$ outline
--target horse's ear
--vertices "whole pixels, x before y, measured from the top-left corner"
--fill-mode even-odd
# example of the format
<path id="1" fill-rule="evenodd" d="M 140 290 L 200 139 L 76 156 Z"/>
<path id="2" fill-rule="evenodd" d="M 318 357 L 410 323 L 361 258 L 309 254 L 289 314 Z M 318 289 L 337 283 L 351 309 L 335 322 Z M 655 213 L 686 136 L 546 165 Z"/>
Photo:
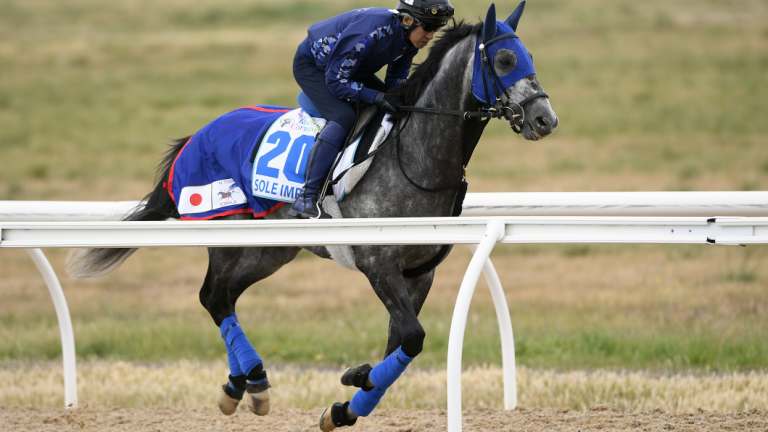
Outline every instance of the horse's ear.
<path id="1" fill-rule="evenodd" d="M 505 22 L 515 31 L 517 31 L 518 24 L 525 8 L 526 4 L 526 0 L 522 0 L 510 16 Z"/>
<path id="2" fill-rule="evenodd" d="M 487 42 L 493 38 L 496 34 L 496 13 L 495 4 L 492 3 L 489 8 L 485 21 L 483 29 L 483 40 Z"/>

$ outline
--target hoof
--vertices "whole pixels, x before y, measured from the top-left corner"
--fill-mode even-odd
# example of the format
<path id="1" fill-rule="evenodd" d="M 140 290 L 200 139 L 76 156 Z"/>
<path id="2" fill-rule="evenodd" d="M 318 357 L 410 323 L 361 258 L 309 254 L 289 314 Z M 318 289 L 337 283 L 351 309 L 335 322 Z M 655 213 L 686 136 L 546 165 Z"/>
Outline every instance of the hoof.
<path id="1" fill-rule="evenodd" d="M 332 420 L 330 412 L 331 408 L 326 408 L 322 413 L 320 417 L 319 423 L 319 427 L 321 431 L 325 432 L 329 432 L 335 429 L 336 427 Z"/>
<path id="2" fill-rule="evenodd" d="M 337 402 L 330 407 L 325 409 L 321 415 L 319 421 L 319 427 L 322 432 L 330 432 L 338 427 L 351 426 L 355 424 L 357 420 L 357 416 L 351 419 L 347 417 L 347 409 L 349 405 L 349 401 L 343 404 Z"/>
<path id="3" fill-rule="evenodd" d="M 270 410 L 270 403 L 269 390 L 265 388 L 263 391 L 256 393 L 248 393 L 246 403 L 249 410 L 253 413 L 260 416 L 264 416 L 268 414 Z"/>
<path id="4" fill-rule="evenodd" d="M 241 399 L 237 399 L 229 395 L 226 390 L 227 385 L 226 384 L 222 386 L 218 401 L 218 406 L 220 410 L 223 414 L 228 416 L 234 414 Z"/>

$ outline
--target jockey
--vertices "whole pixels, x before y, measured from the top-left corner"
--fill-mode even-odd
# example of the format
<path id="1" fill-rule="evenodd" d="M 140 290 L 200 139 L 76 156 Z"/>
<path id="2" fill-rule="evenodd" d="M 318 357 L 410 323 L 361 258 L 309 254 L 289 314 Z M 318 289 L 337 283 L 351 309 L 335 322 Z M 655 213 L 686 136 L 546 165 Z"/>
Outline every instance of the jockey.
<path id="1" fill-rule="evenodd" d="M 374 104 L 389 112 L 397 111 L 397 102 L 385 94 L 403 83 L 408 75 L 412 60 L 418 50 L 426 46 L 436 33 L 454 15 L 454 9 L 449 0 L 401 0 L 395 10 L 380 8 L 369 8 L 353 10 L 312 25 L 308 30 L 308 36 L 299 46 L 295 55 L 293 69 L 295 78 L 304 93 L 313 103 L 327 122 L 309 156 L 305 176 L 305 187 L 290 210 L 289 215 L 307 218 L 325 218 L 330 217 L 320 208 L 319 194 L 332 165 L 356 119 L 355 103 Z M 386 65 L 388 69 L 384 83 L 374 74 Z"/>

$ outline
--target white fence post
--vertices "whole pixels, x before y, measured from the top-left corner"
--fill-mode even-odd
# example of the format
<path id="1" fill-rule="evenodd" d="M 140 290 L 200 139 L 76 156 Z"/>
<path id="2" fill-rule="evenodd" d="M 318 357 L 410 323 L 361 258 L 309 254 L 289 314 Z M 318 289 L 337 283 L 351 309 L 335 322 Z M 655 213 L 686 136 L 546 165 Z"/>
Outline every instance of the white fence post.
<path id="1" fill-rule="evenodd" d="M 65 396 L 65 408 L 76 408 L 78 403 L 75 346 L 73 329 L 66 299 L 59 281 L 51 265 L 44 254 L 40 249 L 26 249 L 28 253 L 34 262 L 38 270 L 43 277 L 52 299 L 57 317 L 61 339 Z"/>
<path id="2" fill-rule="evenodd" d="M 454 309 L 449 336 L 447 362 L 447 400 L 448 432 L 460 432 L 462 428 L 462 411 L 461 376 L 463 341 L 470 304 L 481 272 L 496 243 L 503 238 L 505 231 L 505 224 L 499 220 L 488 222 L 486 231 L 471 260 L 461 284 Z"/>
<path id="3" fill-rule="evenodd" d="M 500 279 L 490 258 L 486 260 L 484 267 L 484 276 L 492 297 L 496 313 L 501 342 L 504 391 L 504 406 L 505 410 L 514 410 L 517 405 L 517 383 L 515 349 L 515 345 L 513 329 L 507 301 Z"/>
<path id="4" fill-rule="evenodd" d="M 515 349 L 514 333 L 507 300 L 503 288 L 502 284 L 490 257 L 486 261 L 483 268 L 483 275 L 491 295 L 495 310 L 499 331 L 501 345 L 502 359 L 504 398 L 504 410 L 514 410 L 517 406 L 517 383 Z M 477 245 L 471 245 L 470 249 L 473 253 L 477 250 Z"/>

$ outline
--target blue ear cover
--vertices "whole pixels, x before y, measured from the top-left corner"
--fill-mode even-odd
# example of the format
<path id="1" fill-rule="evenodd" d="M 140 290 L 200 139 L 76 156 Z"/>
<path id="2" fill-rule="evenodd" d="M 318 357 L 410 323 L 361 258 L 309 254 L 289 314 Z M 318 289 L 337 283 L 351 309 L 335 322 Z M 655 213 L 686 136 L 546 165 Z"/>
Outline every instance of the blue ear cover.
<path id="1" fill-rule="evenodd" d="M 506 21 L 507 24 L 516 32 L 521 17 L 524 11 L 526 4 L 526 0 L 522 0 L 510 16 Z"/>
<path id="2" fill-rule="evenodd" d="M 496 34 L 496 13 L 495 4 L 492 3 L 489 8 L 484 24 L 483 29 L 483 41 L 487 41 L 492 39 Z"/>

